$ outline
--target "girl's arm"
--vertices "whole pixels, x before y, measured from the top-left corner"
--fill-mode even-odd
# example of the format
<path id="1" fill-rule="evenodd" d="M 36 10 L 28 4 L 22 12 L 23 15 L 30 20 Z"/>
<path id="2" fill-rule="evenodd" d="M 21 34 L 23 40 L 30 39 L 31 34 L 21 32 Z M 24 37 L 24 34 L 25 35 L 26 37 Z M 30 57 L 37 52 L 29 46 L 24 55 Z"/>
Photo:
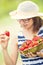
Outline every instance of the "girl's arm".
<path id="1" fill-rule="evenodd" d="M 18 52 L 18 45 L 15 43 L 17 43 L 17 39 L 16 37 L 13 41 L 12 39 L 11 46 L 11 52 L 9 51 L 11 54 L 12 55 L 9 54 L 7 49 L 9 41 L 8 43 L 9 39 L 10 38 L 5 35 L 2 35 L 1 33 L 0 38 L 0 43 L 2 47 L 2 50 L 5 62 L 6 65 L 16 65 L 17 58 Z"/>
<path id="2" fill-rule="evenodd" d="M 5 62 L 6 65 L 16 65 L 17 58 L 18 54 L 18 53 L 17 49 L 18 51 L 16 44 L 13 49 L 12 47 L 12 51 L 11 55 L 9 55 L 7 49 L 3 49 L 2 52 L 3 50 L 3 54 Z M 10 52 L 10 51 L 9 50 L 9 52 Z"/>

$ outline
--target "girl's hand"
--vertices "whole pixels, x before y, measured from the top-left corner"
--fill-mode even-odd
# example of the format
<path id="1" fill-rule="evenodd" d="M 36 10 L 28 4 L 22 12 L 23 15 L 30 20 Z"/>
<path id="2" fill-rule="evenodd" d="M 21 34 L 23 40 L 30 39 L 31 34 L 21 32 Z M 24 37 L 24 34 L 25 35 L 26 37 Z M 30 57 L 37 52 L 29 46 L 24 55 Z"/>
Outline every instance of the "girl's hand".
<path id="1" fill-rule="evenodd" d="M 32 53 L 32 52 L 29 53 L 24 56 L 31 58 L 34 57 L 38 56 L 37 55 Z"/>
<path id="2" fill-rule="evenodd" d="M 43 52 L 37 52 L 37 55 L 43 58 Z"/>
<path id="3" fill-rule="evenodd" d="M 4 34 L 0 34 L 0 43 L 2 47 L 2 49 L 7 49 L 9 38 L 10 37 Z"/>

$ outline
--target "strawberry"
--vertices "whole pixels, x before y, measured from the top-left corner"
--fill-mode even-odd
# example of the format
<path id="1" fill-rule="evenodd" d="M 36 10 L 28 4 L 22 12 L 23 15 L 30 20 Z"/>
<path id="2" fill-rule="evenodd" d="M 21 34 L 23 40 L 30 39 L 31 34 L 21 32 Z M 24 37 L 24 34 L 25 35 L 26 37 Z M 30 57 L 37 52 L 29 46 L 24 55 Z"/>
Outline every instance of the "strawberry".
<path id="1" fill-rule="evenodd" d="M 34 42 L 32 45 L 33 47 L 38 45 L 38 42 Z"/>
<path id="2" fill-rule="evenodd" d="M 28 47 L 27 43 L 25 46 L 25 49 L 29 48 Z"/>
<path id="3" fill-rule="evenodd" d="M 32 40 L 37 41 L 41 38 L 39 36 L 35 36 Z"/>
<path id="4" fill-rule="evenodd" d="M 10 32 L 8 30 L 7 32 L 6 30 L 5 35 L 9 37 L 10 36 Z"/>
<path id="5" fill-rule="evenodd" d="M 32 48 L 32 44 L 29 44 L 28 48 Z"/>
<path id="6" fill-rule="evenodd" d="M 22 47 L 21 46 L 20 51 L 22 51 L 26 48 Z"/>
<path id="7" fill-rule="evenodd" d="M 32 43 L 32 41 L 31 40 L 27 40 L 26 43 L 28 45 Z"/>

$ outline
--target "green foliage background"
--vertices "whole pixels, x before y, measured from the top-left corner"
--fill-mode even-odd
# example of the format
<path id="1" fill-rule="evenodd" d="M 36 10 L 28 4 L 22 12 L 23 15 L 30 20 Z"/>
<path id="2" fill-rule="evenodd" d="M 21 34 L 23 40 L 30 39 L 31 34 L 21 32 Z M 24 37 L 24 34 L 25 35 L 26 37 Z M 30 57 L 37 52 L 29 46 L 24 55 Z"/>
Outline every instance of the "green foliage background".
<path id="1" fill-rule="evenodd" d="M 10 19 L 9 13 L 10 11 L 17 9 L 18 4 L 23 1 L 27 1 L 27 0 L 0 0 L 0 28 L 5 26 L 11 26 L 12 25 L 12 20 Z M 31 0 L 31 1 L 34 1 L 36 4 L 38 4 L 40 10 L 40 12 L 43 12 L 43 0 Z M 2 54 L 2 51 L 0 52 L 0 65 L 4 65 L 4 59 L 3 59 L 3 54 Z M 28 1 L 30 1 L 28 0 Z M 14 22 L 13 22 L 14 23 Z"/>

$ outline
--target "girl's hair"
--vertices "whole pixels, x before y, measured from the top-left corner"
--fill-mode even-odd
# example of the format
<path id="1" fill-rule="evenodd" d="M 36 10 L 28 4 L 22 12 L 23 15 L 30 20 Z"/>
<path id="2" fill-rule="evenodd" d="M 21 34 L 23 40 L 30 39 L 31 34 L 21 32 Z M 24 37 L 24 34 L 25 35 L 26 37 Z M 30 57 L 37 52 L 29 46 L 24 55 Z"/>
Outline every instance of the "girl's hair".
<path id="1" fill-rule="evenodd" d="M 33 20 L 33 32 L 37 32 L 40 28 L 42 26 L 42 22 L 43 20 L 39 17 L 34 17 L 32 18 Z"/>

